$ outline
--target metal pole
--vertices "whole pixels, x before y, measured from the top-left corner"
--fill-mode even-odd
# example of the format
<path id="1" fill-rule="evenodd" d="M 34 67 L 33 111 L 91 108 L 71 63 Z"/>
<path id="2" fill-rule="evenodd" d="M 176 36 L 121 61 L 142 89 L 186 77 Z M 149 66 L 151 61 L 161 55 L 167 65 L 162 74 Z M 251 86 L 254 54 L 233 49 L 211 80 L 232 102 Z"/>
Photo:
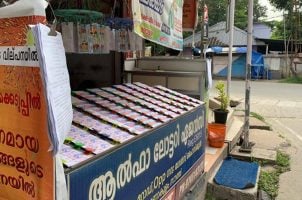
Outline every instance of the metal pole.
<path id="1" fill-rule="evenodd" d="M 193 29 L 192 38 L 192 47 L 195 48 L 195 29 Z"/>
<path id="2" fill-rule="evenodd" d="M 229 3 L 230 3 L 229 16 L 229 44 L 228 61 L 228 65 L 227 82 L 227 94 L 229 100 L 230 98 L 231 80 L 232 66 L 233 55 L 232 57 L 233 50 L 233 46 L 234 28 L 234 20 L 235 4 L 235 0 L 230 0 Z"/>
<path id="3" fill-rule="evenodd" d="M 286 34 L 286 23 L 285 25 L 286 21 L 285 16 L 285 11 L 283 11 L 283 25 L 284 31 L 283 29 L 284 35 L 284 46 L 285 56 L 286 54 L 285 59 L 286 66 L 285 64 L 286 68 L 286 72 L 285 76 L 287 77 L 289 76 L 288 61 L 288 51 L 287 47 Z"/>
<path id="4" fill-rule="evenodd" d="M 201 58 L 203 58 L 204 50 L 204 26 L 205 22 L 204 24 L 204 10 L 205 0 L 202 0 L 201 3 L 200 8 L 201 6 L 201 17 L 200 15 L 201 23 L 201 35 L 200 46 L 201 54 Z"/>
<path id="5" fill-rule="evenodd" d="M 248 33 L 247 43 L 247 47 L 246 66 L 246 82 L 245 101 L 245 121 L 243 133 L 244 133 L 244 138 L 243 143 L 241 147 L 241 151 L 250 152 L 251 152 L 252 145 L 249 141 L 249 125 L 250 105 L 250 89 L 251 91 L 250 82 L 251 74 L 252 46 L 252 41 L 253 35 L 252 37 L 253 25 L 253 0 L 249 0 L 248 3 L 248 30 L 247 35 Z"/>

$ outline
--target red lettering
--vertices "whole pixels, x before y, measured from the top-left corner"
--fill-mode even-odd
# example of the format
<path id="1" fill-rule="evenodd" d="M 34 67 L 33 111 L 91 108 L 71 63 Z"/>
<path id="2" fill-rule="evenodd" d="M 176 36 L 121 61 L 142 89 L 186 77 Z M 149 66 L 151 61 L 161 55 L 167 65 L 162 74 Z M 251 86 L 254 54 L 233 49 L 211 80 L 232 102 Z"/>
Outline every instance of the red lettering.
<path id="1" fill-rule="evenodd" d="M 20 186 L 20 181 L 18 181 L 15 177 L 9 176 L 8 179 L 9 184 L 11 187 L 16 189 L 20 189 L 21 185 Z"/>
<path id="2" fill-rule="evenodd" d="M 31 161 L 30 164 L 30 171 L 32 174 L 36 174 L 36 167 L 35 163 Z"/>
<path id="3" fill-rule="evenodd" d="M 15 164 L 14 157 L 10 155 L 8 155 L 8 165 L 12 167 L 15 167 Z"/>
<path id="4" fill-rule="evenodd" d="M 20 157 L 18 157 L 14 158 L 14 156 L 5 154 L 6 153 L 0 152 L 0 164 L 12 167 L 16 167 L 14 168 L 19 172 L 27 175 L 28 177 L 30 174 L 30 173 L 37 176 L 38 178 L 42 178 L 43 176 L 43 168 L 39 165 L 32 161 L 29 162 L 27 159 Z"/>
<path id="5" fill-rule="evenodd" d="M 43 168 L 39 165 L 37 165 L 37 176 L 40 178 L 44 177 L 43 176 Z"/>
<path id="6" fill-rule="evenodd" d="M 168 42 L 168 38 L 166 37 L 160 37 L 160 41 L 163 42 Z"/>
<path id="7" fill-rule="evenodd" d="M 4 98 L 4 103 L 7 104 L 9 104 L 9 96 L 6 92 Z"/>
<path id="8" fill-rule="evenodd" d="M 16 136 L 16 146 L 21 149 L 24 148 L 24 140 L 22 136 L 18 134 Z"/>
<path id="9" fill-rule="evenodd" d="M 28 177 L 29 175 L 29 170 L 28 161 L 24 159 L 21 157 L 17 157 L 15 160 L 16 164 L 16 167 L 17 171 L 18 171 L 27 175 Z"/>
<path id="10" fill-rule="evenodd" d="M 15 147 L 15 140 L 14 136 L 12 132 L 8 132 L 6 136 L 6 145 L 8 146 Z"/>
<path id="11" fill-rule="evenodd" d="M 4 130 L 0 129 L 0 143 L 5 144 L 8 146 L 13 147 L 17 147 L 20 149 L 24 148 L 25 147 L 30 151 L 34 153 L 37 153 L 39 150 L 39 142 L 37 138 L 26 135 L 25 138 L 19 134 L 13 135 L 15 134 L 9 131 L 6 133 Z"/>
<path id="12" fill-rule="evenodd" d="M 31 151 L 35 153 L 37 153 L 39 150 L 39 143 L 37 139 L 33 137 L 27 136 L 25 138 L 26 147 Z"/>
<path id="13" fill-rule="evenodd" d="M 141 26 L 141 30 L 142 32 L 145 36 L 150 38 L 152 35 L 154 33 L 150 30 L 146 28 L 142 27 Z"/>
<path id="14" fill-rule="evenodd" d="M 19 94 L 7 93 L 4 94 L 0 93 L 0 104 L 4 104 L 16 107 L 18 111 L 19 112 L 24 116 L 29 116 L 30 112 L 29 114 L 30 109 L 39 110 L 41 109 L 41 99 L 39 93 L 36 94 L 36 96 L 32 95 L 30 92 L 26 92 L 26 98 L 21 98 Z"/>
<path id="15" fill-rule="evenodd" d="M 35 196 L 35 188 L 34 183 L 33 181 L 29 182 L 26 182 L 23 177 L 23 176 L 16 177 L 12 176 L 7 176 L 3 174 L 0 174 L 0 185 L 5 185 L 18 190 L 21 190 L 32 197 L 33 199 Z"/>
<path id="16" fill-rule="evenodd" d="M 5 142 L 5 136 L 6 136 L 5 132 L 1 129 L 0 130 L 0 143 L 4 144 Z"/>

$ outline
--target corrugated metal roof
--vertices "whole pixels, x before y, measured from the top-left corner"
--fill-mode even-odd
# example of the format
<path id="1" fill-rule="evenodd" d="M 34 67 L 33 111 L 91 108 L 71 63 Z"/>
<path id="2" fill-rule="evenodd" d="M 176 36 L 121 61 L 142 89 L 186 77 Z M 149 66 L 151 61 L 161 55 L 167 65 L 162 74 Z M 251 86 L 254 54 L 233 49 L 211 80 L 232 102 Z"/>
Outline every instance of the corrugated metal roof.
<path id="1" fill-rule="evenodd" d="M 229 32 L 227 33 L 225 32 L 226 28 L 226 22 L 220 22 L 216 24 L 210 27 L 209 26 L 208 37 L 208 42 L 209 46 L 228 46 L 229 42 Z M 234 41 L 233 45 L 236 46 L 246 46 L 247 44 L 247 32 L 236 27 L 234 27 Z M 190 36 L 184 39 L 184 46 L 187 47 L 192 46 L 193 36 L 193 35 Z M 195 46 L 200 46 L 201 33 L 200 31 L 196 33 L 195 34 L 194 38 L 195 44 Z M 256 45 L 257 43 L 255 39 L 253 39 L 253 45 Z"/>

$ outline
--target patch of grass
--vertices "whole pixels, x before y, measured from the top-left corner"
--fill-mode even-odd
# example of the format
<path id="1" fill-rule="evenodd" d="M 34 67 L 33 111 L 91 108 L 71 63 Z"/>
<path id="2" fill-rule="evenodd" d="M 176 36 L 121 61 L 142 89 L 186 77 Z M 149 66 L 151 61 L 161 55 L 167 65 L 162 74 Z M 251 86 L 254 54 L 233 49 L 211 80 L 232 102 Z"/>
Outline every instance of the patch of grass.
<path id="1" fill-rule="evenodd" d="M 214 198 L 211 194 L 207 193 L 206 194 L 205 200 L 216 200 L 216 198 Z"/>
<path id="2" fill-rule="evenodd" d="M 261 115 L 258 113 L 254 112 L 250 112 L 250 117 L 253 117 L 261 121 L 265 122 L 265 118 Z M 235 111 L 239 111 L 244 112 L 246 111 L 243 109 L 235 109 Z"/>
<path id="3" fill-rule="evenodd" d="M 268 194 L 274 199 L 277 196 L 278 192 L 278 191 L 279 173 L 276 171 L 268 172 L 262 171 L 260 175 L 260 178 L 258 184 L 259 188 L 263 190 Z"/>
<path id="4" fill-rule="evenodd" d="M 260 160 L 253 157 L 251 158 L 251 162 L 255 162 L 259 164 L 257 165 L 263 166 L 268 165 L 270 162 L 266 160 Z"/>
<path id="5" fill-rule="evenodd" d="M 261 172 L 258 184 L 259 185 L 259 189 L 263 190 L 269 194 L 274 200 L 277 195 L 278 195 L 279 180 L 279 176 L 283 173 L 290 170 L 290 156 L 287 154 L 280 151 L 278 151 L 277 154 L 276 165 L 274 166 L 275 170 L 267 172 L 268 171 L 261 171 Z"/>
<path id="6" fill-rule="evenodd" d="M 290 170 L 290 156 L 287 154 L 280 151 L 278 151 L 277 154 L 276 164 L 276 168 L 279 173 L 283 173 Z"/>
<path id="7" fill-rule="evenodd" d="M 264 117 L 259 114 L 254 112 L 250 112 L 250 116 L 255 118 L 263 122 L 265 122 L 265 121 Z"/>
<path id="8" fill-rule="evenodd" d="M 283 83 L 289 83 L 298 84 L 302 84 L 302 77 L 289 77 L 291 78 L 284 79 L 279 82 Z"/>

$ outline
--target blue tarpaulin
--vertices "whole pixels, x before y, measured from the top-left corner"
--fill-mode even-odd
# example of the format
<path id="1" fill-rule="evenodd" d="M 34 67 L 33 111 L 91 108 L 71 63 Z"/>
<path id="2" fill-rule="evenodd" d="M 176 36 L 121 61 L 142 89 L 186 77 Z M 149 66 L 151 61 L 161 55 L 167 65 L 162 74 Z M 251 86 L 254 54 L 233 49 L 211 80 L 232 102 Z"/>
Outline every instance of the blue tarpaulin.
<path id="1" fill-rule="evenodd" d="M 211 51 L 217 54 L 224 53 L 228 53 L 229 49 L 230 48 L 224 47 L 214 46 L 216 47 L 211 47 Z M 233 53 L 245 53 L 247 52 L 247 48 L 245 47 L 233 47 Z"/>
<path id="2" fill-rule="evenodd" d="M 255 51 L 253 51 L 252 54 L 252 61 L 251 78 L 253 79 L 257 79 L 264 76 L 264 59 L 262 54 Z M 232 62 L 232 77 L 241 78 L 245 77 L 246 59 L 246 55 L 245 53 L 241 55 L 240 54 L 239 58 Z M 227 66 L 221 70 L 217 75 L 220 76 L 227 76 L 227 70 L 228 72 Z"/>

